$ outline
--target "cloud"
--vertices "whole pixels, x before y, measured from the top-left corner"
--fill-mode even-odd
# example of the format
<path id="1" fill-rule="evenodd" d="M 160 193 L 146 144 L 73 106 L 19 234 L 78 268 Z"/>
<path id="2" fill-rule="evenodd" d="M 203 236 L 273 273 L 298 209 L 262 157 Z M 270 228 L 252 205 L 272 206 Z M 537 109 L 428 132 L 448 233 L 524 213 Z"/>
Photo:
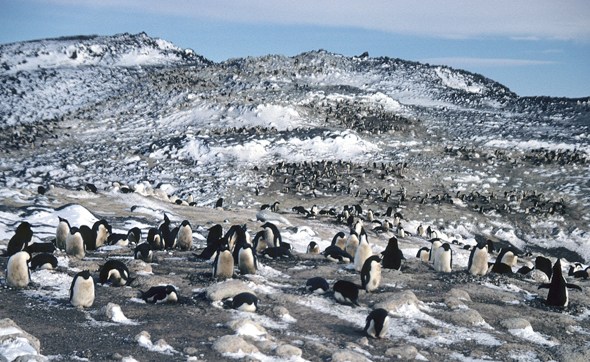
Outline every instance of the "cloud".
<path id="1" fill-rule="evenodd" d="M 523 66 L 546 65 L 553 65 L 558 63 L 554 61 L 525 59 L 501 58 L 489 58 L 467 57 L 444 57 L 440 58 L 434 58 L 422 59 L 421 61 L 426 63 L 447 65 L 459 68 L 478 67 L 514 67 Z"/>
<path id="2" fill-rule="evenodd" d="M 104 7 L 187 17 L 198 19 L 257 24 L 296 25 L 310 25 L 334 27 L 349 27 L 412 35 L 447 38 L 468 38 L 496 36 L 520 39 L 539 39 L 590 40 L 590 1 L 586 0 L 447 0 L 443 1 L 437 0 L 298 0 L 171 0 L 167 1 L 155 0 L 43 0 L 57 4 L 94 7 Z"/>

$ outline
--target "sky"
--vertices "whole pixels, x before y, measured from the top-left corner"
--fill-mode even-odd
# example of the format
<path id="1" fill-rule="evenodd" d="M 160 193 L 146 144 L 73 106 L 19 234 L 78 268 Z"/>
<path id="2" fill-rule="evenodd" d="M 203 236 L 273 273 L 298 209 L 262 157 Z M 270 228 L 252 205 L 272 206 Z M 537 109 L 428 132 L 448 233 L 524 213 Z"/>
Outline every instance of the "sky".
<path id="1" fill-rule="evenodd" d="M 76 35 L 112 35 L 125 32 L 132 33 L 146 32 L 150 36 L 165 39 L 182 48 L 189 48 L 212 61 L 223 61 L 230 58 L 276 54 L 293 56 L 307 51 L 321 49 L 348 56 L 359 55 L 368 50 L 371 57 L 384 56 L 463 69 L 484 75 L 503 84 L 521 96 L 590 97 L 590 0 L 296 0 L 0 0 L 0 44 L 28 40 Z"/>

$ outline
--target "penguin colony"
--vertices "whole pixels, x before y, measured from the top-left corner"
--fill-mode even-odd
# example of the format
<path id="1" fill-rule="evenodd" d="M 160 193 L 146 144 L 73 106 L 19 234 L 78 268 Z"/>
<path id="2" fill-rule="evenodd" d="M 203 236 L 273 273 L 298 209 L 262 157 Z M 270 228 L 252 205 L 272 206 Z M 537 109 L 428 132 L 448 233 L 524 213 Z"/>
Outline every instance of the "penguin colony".
<path id="1" fill-rule="evenodd" d="M 360 306 L 359 293 L 379 293 L 382 281 L 381 268 L 403 270 L 404 256 L 398 245 L 398 239 L 413 234 L 402 227 L 403 216 L 390 208 L 383 214 L 363 209 L 360 205 L 346 206 L 340 211 L 319 209 L 315 204 L 309 212 L 299 206 L 293 211 L 308 217 L 330 216 L 339 225 L 347 225 L 349 230 L 336 232 L 329 246 L 322 251 L 316 242 L 310 242 L 305 253 L 312 255 L 322 255 L 326 261 L 351 265 L 352 273 L 358 273 L 359 278 L 355 280 L 340 279 L 330 283 L 320 275 L 308 279 L 304 288 L 306 293 L 314 293 L 333 298 L 334 302 L 353 307 Z M 12 289 L 27 288 L 31 282 L 30 270 L 59 268 L 54 253 L 65 252 L 70 258 L 84 258 L 87 254 L 107 245 L 116 245 L 131 248 L 133 257 L 151 263 L 155 253 L 174 249 L 194 251 L 191 223 L 185 219 L 176 228 L 165 213 L 162 224 L 148 229 L 146 241 L 141 238 L 144 231 L 136 227 L 123 234 L 114 234 L 107 220 L 99 220 L 90 227 L 85 225 L 73 226 L 63 217 L 56 220 L 55 239 L 50 243 L 31 243 L 33 234 L 32 225 L 25 221 L 18 226 L 9 242 L 5 255 L 8 259 L 5 275 L 5 284 Z M 289 243 L 285 242 L 277 225 L 268 221 L 262 224 L 253 239 L 246 225 L 232 225 L 224 234 L 222 225 L 216 224 L 208 229 L 206 247 L 199 253 L 192 253 L 194 262 L 212 262 L 212 282 L 257 273 L 259 260 L 291 260 L 296 258 Z M 75 274 L 71 283 L 69 303 L 76 308 L 89 308 L 93 306 L 96 292 L 95 283 L 108 284 L 114 287 L 133 287 L 133 280 L 125 262 L 110 258 L 100 268 L 96 276 L 86 269 Z M 519 252 L 511 248 L 502 248 L 494 259 L 494 244 L 488 239 L 471 247 L 468 265 L 457 268 L 474 276 L 484 276 L 489 273 L 512 274 L 517 263 Z M 546 304 L 553 307 L 567 307 L 569 303 L 568 288 L 582 290 L 579 286 L 566 282 L 559 258 L 552 264 L 550 259 L 538 256 L 533 267 L 522 267 L 517 273 L 532 275 L 537 272 L 535 279 L 542 281 L 538 289 L 548 289 Z M 453 262 L 453 250 L 458 247 L 467 248 L 456 241 L 448 242 L 440 238 L 436 230 L 419 225 L 414 235 L 430 242 L 431 247 L 421 247 L 415 257 L 439 273 L 458 272 Z M 144 291 L 138 291 L 139 297 L 149 304 L 179 302 L 180 296 L 174 285 L 155 285 Z M 385 338 L 390 322 L 389 313 L 383 309 L 375 309 L 367 315 L 364 333 L 373 338 Z M 255 313 L 259 307 L 258 297 L 251 293 L 241 293 L 223 302 L 226 308 Z M 376 254 L 370 242 L 370 235 L 385 234 L 390 235 L 387 247 Z M 584 269 L 582 265 L 572 265 L 567 277 L 588 279 L 588 268 Z M 277 202 L 272 205 L 263 205 L 262 209 L 271 208 L 278 212 Z M 216 208 L 222 208 L 222 198 L 216 204 Z"/>

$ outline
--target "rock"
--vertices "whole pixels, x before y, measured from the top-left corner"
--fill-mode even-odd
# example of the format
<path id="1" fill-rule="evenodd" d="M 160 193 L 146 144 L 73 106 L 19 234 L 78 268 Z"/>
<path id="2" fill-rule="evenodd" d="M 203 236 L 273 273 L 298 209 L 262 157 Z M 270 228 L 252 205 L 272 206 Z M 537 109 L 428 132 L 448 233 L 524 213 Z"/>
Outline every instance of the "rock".
<path id="1" fill-rule="evenodd" d="M 564 344 L 559 346 L 557 351 L 560 356 L 559 360 L 571 362 L 585 362 L 590 360 L 590 347 L 586 344 L 585 346 L 577 345 Z"/>
<path id="2" fill-rule="evenodd" d="M 413 335 L 414 333 L 417 337 L 425 339 L 426 338 L 433 337 L 438 335 L 438 333 L 436 330 L 426 327 L 418 327 L 413 330 Z"/>
<path id="3" fill-rule="evenodd" d="M 414 360 L 418 354 L 418 350 L 413 346 L 408 345 L 406 346 L 402 346 L 390 348 L 385 351 L 385 356 L 403 360 Z"/>
<path id="4" fill-rule="evenodd" d="M 11 361 L 14 362 L 47 362 L 48 358 L 44 356 L 38 355 L 22 355 Z"/>
<path id="5" fill-rule="evenodd" d="M 21 360 L 32 360 L 47 361 L 46 357 L 40 355 L 40 344 L 39 340 L 22 329 L 13 321 L 8 318 L 0 319 L 0 355 L 10 362 L 22 356 Z"/>
<path id="6" fill-rule="evenodd" d="M 453 288 L 446 294 L 450 297 L 454 297 L 458 299 L 459 300 L 466 301 L 470 302 L 471 300 L 470 296 L 467 291 L 457 288 Z"/>
<path id="7" fill-rule="evenodd" d="M 304 345 L 305 347 L 311 351 L 315 355 L 320 358 L 325 359 L 330 356 L 331 356 L 333 350 L 337 349 L 337 347 L 329 344 L 327 343 L 322 343 L 314 341 L 306 341 Z"/>
<path id="8" fill-rule="evenodd" d="M 301 357 L 302 355 L 302 351 L 300 348 L 293 346 L 289 344 L 283 344 L 278 347 L 275 352 L 277 356 L 282 358 Z"/>
<path id="9" fill-rule="evenodd" d="M 214 342 L 213 347 L 214 350 L 221 354 L 228 353 L 237 353 L 239 352 L 247 354 L 256 353 L 260 351 L 257 348 L 240 337 L 235 335 L 226 335 L 219 338 Z"/>
<path id="10" fill-rule="evenodd" d="M 138 259 L 133 259 L 127 263 L 128 268 L 130 272 L 130 273 L 134 273 L 134 274 L 139 272 L 142 273 L 152 273 L 152 267 L 150 264 L 146 263 L 142 260 Z"/>
<path id="11" fill-rule="evenodd" d="M 332 354 L 332 362 L 368 362 L 371 361 L 364 356 L 358 353 L 346 350 L 342 351 L 339 351 Z"/>
<path id="12" fill-rule="evenodd" d="M 360 346 L 369 346 L 369 341 L 367 337 L 363 337 L 359 339 L 356 343 Z"/>
<path id="13" fill-rule="evenodd" d="M 240 293 L 244 292 L 248 292 L 253 293 L 250 289 L 243 281 L 234 279 L 230 279 L 225 281 L 214 284 L 206 288 L 206 294 L 207 298 L 211 301 L 219 301 L 226 298 L 230 298 Z"/>
<path id="14" fill-rule="evenodd" d="M 529 321 L 523 318 L 508 318 L 510 319 L 505 319 L 501 321 L 500 320 L 500 325 L 503 327 L 507 329 L 522 329 L 526 328 L 531 327 L 531 325 Z"/>
<path id="15" fill-rule="evenodd" d="M 447 297 L 445 300 L 445 304 L 451 309 L 453 310 L 462 309 L 467 309 L 468 307 L 460 300 L 456 297 L 452 296 L 451 297 Z"/>
<path id="16" fill-rule="evenodd" d="M 394 294 L 384 301 L 381 302 L 374 305 L 373 309 L 382 308 L 387 310 L 391 313 L 395 313 L 400 309 L 405 306 L 412 306 L 417 308 L 421 303 L 413 292 L 409 290 L 402 291 L 404 292 Z"/>
<path id="17" fill-rule="evenodd" d="M 183 349 L 183 353 L 190 356 L 196 356 L 199 352 L 197 348 L 191 347 L 187 347 Z"/>
<path id="18" fill-rule="evenodd" d="M 242 335 L 255 337 L 259 337 L 266 336 L 267 332 L 264 327 L 261 326 L 257 323 L 249 319 L 239 319 L 237 320 L 233 320 L 228 323 L 229 328 L 230 328 L 239 335 Z"/>
<path id="19" fill-rule="evenodd" d="M 275 306 L 272 311 L 274 316 L 278 318 L 283 318 L 283 316 L 288 315 L 289 315 L 289 312 L 285 307 L 281 306 Z"/>
<path id="20" fill-rule="evenodd" d="M 461 309 L 451 313 L 451 319 L 454 323 L 465 326 L 473 326 L 485 324 L 485 321 L 478 311 L 471 309 Z"/>

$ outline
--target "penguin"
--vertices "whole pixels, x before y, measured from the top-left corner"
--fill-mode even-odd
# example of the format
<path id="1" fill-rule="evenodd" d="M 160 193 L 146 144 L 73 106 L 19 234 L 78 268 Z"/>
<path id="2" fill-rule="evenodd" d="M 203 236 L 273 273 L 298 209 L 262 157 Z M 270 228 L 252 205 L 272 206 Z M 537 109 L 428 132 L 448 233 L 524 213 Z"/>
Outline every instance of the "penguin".
<path id="1" fill-rule="evenodd" d="M 572 288 L 577 289 L 581 291 L 582 288 L 574 284 L 567 283 L 565 279 L 562 274 L 561 265 L 560 259 L 558 259 L 553 266 L 551 282 L 540 285 L 538 289 L 544 288 L 548 288 L 549 290 L 546 301 L 546 304 L 551 306 L 566 307 L 568 306 L 569 300 L 568 292 L 567 288 Z"/>
<path id="2" fill-rule="evenodd" d="M 543 272 L 547 277 L 547 281 L 550 281 L 552 276 L 552 264 L 550 260 L 549 259 L 542 256 L 537 256 L 535 260 L 535 269 L 536 269 Z"/>
<path id="3" fill-rule="evenodd" d="M 450 273 L 452 270 L 452 250 L 449 243 L 443 243 L 440 248 L 437 249 L 436 257 L 435 258 L 434 267 L 436 271 L 441 272 Z"/>
<path id="4" fill-rule="evenodd" d="M 135 247 L 134 254 L 134 259 L 138 259 L 142 260 L 147 263 L 151 263 L 153 260 L 153 254 L 152 249 L 150 244 L 146 242 L 142 242 L 144 243 L 140 243 Z"/>
<path id="5" fill-rule="evenodd" d="M 172 249 L 175 247 L 176 237 L 175 231 L 176 229 L 171 230 L 170 227 L 171 223 L 169 218 L 164 212 L 164 221 L 158 228 L 161 234 L 162 238 L 164 242 L 164 247 L 167 249 Z"/>
<path id="6" fill-rule="evenodd" d="M 95 298 L 95 290 L 94 281 L 89 271 L 87 269 L 76 274 L 73 279 L 71 284 L 70 291 L 70 303 L 75 307 L 87 308 L 92 306 Z"/>
<path id="7" fill-rule="evenodd" d="M 358 303 L 359 287 L 357 284 L 348 281 L 342 280 L 338 280 L 333 286 L 334 297 L 336 301 L 342 304 L 349 305 L 353 307 L 361 305 Z"/>
<path id="8" fill-rule="evenodd" d="M 266 223 L 261 226 L 261 227 L 265 229 L 265 239 L 267 243 L 268 244 L 276 247 L 281 245 L 282 241 L 283 241 L 279 230 L 276 225 L 270 222 L 266 222 Z"/>
<path id="9" fill-rule="evenodd" d="M 59 221 L 56 230 L 56 246 L 61 250 L 65 250 L 66 248 L 66 239 L 70 232 L 70 225 L 67 219 L 59 217 L 58 216 Z"/>
<path id="10" fill-rule="evenodd" d="M 427 263 L 429 262 L 430 254 L 430 249 L 427 247 L 423 247 L 419 249 L 416 255 L 416 257 L 422 261 L 422 262 Z"/>
<path id="11" fill-rule="evenodd" d="M 316 255 L 320 253 L 320 249 L 318 244 L 314 241 L 312 241 L 308 244 L 307 248 L 306 253 Z"/>
<path id="12" fill-rule="evenodd" d="M 399 249 L 398 244 L 398 239 L 394 236 L 389 239 L 388 244 L 385 250 L 381 252 L 382 258 L 382 264 L 383 268 L 389 269 L 400 270 L 401 268 L 401 261 L 405 259 L 403 252 Z"/>
<path id="13" fill-rule="evenodd" d="M 84 258 L 86 250 L 86 246 L 84 240 L 80 231 L 77 227 L 71 227 L 68 236 L 66 240 L 66 254 L 79 258 Z"/>
<path id="14" fill-rule="evenodd" d="M 440 239 L 436 238 L 435 239 L 431 239 L 430 241 L 432 245 L 431 246 L 429 254 L 429 262 L 434 264 L 437 254 L 438 249 L 442 246 L 442 243 Z"/>
<path id="15" fill-rule="evenodd" d="M 216 224 L 208 229 L 208 231 L 205 249 L 199 254 L 194 254 L 198 259 L 207 260 L 211 259 L 211 258 L 217 251 L 222 242 L 223 238 L 223 229 L 220 224 Z"/>
<path id="16" fill-rule="evenodd" d="M 234 260 L 231 252 L 227 244 L 223 242 L 220 246 L 217 252 L 213 266 L 214 266 L 213 273 L 213 278 L 224 279 L 233 278 L 234 266 Z"/>
<path id="17" fill-rule="evenodd" d="M 359 244 L 357 248 L 356 247 L 356 252 L 354 256 L 354 262 L 356 272 L 361 272 L 365 261 L 374 254 L 373 253 L 370 245 L 369 245 L 366 233 L 365 234 L 363 230 L 360 236 Z"/>
<path id="18" fill-rule="evenodd" d="M 193 237 L 192 233 L 192 229 L 189 220 L 183 220 L 179 228 L 178 232 L 176 236 L 176 243 L 180 249 L 184 251 L 189 250 L 192 246 Z"/>
<path id="19" fill-rule="evenodd" d="M 284 258 L 293 258 L 293 256 L 288 248 L 279 246 L 275 247 L 268 247 L 261 252 L 260 254 L 266 257 L 271 259 Z"/>
<path id="20" fill-rule="evenodd" d="M 516 263 L 517 257 L 514 252 L 511 248 L 502 248 L 492 267 L 492 272 L 502 274 L 507 274 L 512 273 L 512 268 Z"/>
<path id="21" fill-rule="evenodd" d="M 220 197 L 216 202 L 214 208 L 217 209 L 223 209 L 223 206 L 224 198 Z"/>
<path id="22" fill-rule="evenodd" d="M 489 260 L 488 246 L 487 242 L 480 241 L 482 242 L 478 242 L 477 246 L 473 248 L 470 254 L 468 265 L 467 269 L 470 274 L 474 275 L 478 275 L 482 276 L 487 274 L 488 270 L 488 258 Z"/>
<path id="23" fill-rule="evenodd" d="M 326 293 L 329 289 L 329 285 L 325 278 L 321 277 L 313 277 L 309 279 L 308 279 L 306 283 L 306 290 L 311 293 L 317 293 L 315 294 Z"/>
<path id="24" fill-rule="evenodd" d="M 342 249 L 343 250 L 345 250 L 346 246 L 346 236 L 344 232 L 340 231 L 333 237 L 331 245 L 334 245 Z"/>
<path id="25" fill-rule="evenodd" d="M 331 261 L 338 262 L 348 263 L 353 262 L 354 258 L 344 250 L 339 247 L 335 245 L 331 245 L 324 250 L 323 254 L 325 258 Z"/>
<path id="26" fill-rule="evenodd" d="M 38 253 L 53 253 L 56 249 L 55 245 L 51 242 L 33 242 L 28 244 L 25 250 L 31 254 Z"/>
<path id="27" fill-rule="evenodd" d="M 178 300 L 178 295 L 177 291 L 174 286 L 170 285 L 165 285 L 161 286 L 156 286 L 152 287 L 145 292 L 141 292 L 142 294 L 141 298 L 147 303 L 151 304 L 162 303 L 176 303 Z"/>
<path id="28" fill-rule="evenodd" d="M 417 228 L 416 234 L 421 237 L 425 237 L 426 236 L 426 232 L 422 224 L 419 224 L 419 226 Z"/>
<path id="29" fill-rule="evenodd" d="M 5 256 L 11 256 L 26 249 L 28 245 L 31 241 L 33 234 L 30 223 L 25 221 L 21 222 L 15 231 L 15 234 L 11 238 L 8 243 L 6 253 L 5 251 Z"/>
<path id="30" fill-rule="evenodd" d="M 356 255 L 356 251 L 359 245 L 360 241 L 360 237 L 358 233 L 354 230 L 351 230 L 351 232 L 347 240 L 346 247 L 345 245 L 345 250 L 348 254 L 352 255 Z"/>
<path id="31" fill-rule="evenodd" d="M 96 235 L 90 227 L 86 225 L 81 225 L 78 229 L 79 232 L 82 237 L 84 244 L 85 250 L 96 250 Z"/>
<path id="32" fill-rule="evenodd" d="M 406 233 L 404 229 L 401 225 L 401 222 L 397 224 L 397 236 L 400 238 L 404 238 L 406 237 Z"/>
<path id="33" fill-rule="evenodd" d="M 36 255 L 31 259 L 30 264 L 30 269 L 34 270 L 39 269 L 53 269 L 57 268 L 58 264 L 57 258 L 53 254 L 45 253 L 41 253 Z"/>
<path id="34" fill-rule="evenodd" d="M 229 250 L 234 251 L 233 257 L 235 262 L 237 263 L 237 247 L 242 245 L 242 244 L 246 243 L 246 233 L 244 227 L 246 226 L 238 225 L 232 225 L 228 231 L 223 238 L 224 242 L 228 245 Z"/>
<path id="35" fill-rule="evenodd" d="M 232 300 L 232 308 L 240 311 L 249 312 L 253 313 L 257 311 L 258 305 L 258 300 L 257 296 L 252 293 L 248 292 L 243 292 L 234 296 Z"/>
<path id="36" fill-rule="evenodd" d="M 378 308 L 370 312 L 366 319 L 366 323 L 364 331 L 367 335 L 373 338 L 383 338 L 387 333 L 390 321 L 389 315 L 388 311 L 382 308 Z"/>
<path id="37" fill-rule="evenodd" d="M 253 247 L 249 243 L 244 243 L 239 247 L 238 252 L 238 269 L 242 275 L 247 274 L 256 274 L 257 268 L 257 263 L 256 254 Z"/>
<path id="38" fill-rule="evenodd" d="M 367 292 L 371 292 L 375 290 L 379 287 L 381 280 L 381 259 L 378 255 L 374 255 L 368 258 L 367 258 L 363 265 L 361 272 L 361 284 L 363 289 Z"/>
<path id="39" fill-rule="evenodd" d="M 130 229 L 127 234 L 127 239 L 129 242 L 130 243 L 139 244 L 141 241 L 142 234 L 141 229 L 138 228 L 140 227 L 134 227 Z"/>
<path id="40" fill-rule="evenodd" d="M 102 219 L 94 223 L 92 229 L 95 239 L 94 245 L 94 249 L 86 248 L 89 250 L 94 250 L 104 245 L 106 242 L 109 236 L 112 232 L 112 228 L 106 220 Z"/>
<path id="41" fill-rule="evenodd" d="M 160 230 L 156 228 L 150 228 L 148 231 L 147 241 L 150 245 L 153 251 L 154 250 L 163 250 L 165 245 L 164 244 Z"/>
<path id="42" fill-rule="evenodd" d="M 115 287 L 128 285 L 131 283 L 132 279 L 129 278 L 129 271 L 126 265 L 122 262 L 118 260 L 110 259 L 100 268 L 99 281 L 102 285 L 109 282 Z"/>
<path id="43" fill-rule="evenodd" d="M 266 231 L 263 230 L 256 233 L 254 238 L 253 240 L 253 244 L 256 251 L 258 253 L 262 252 L 264 249 L 268 247 L 265 237 Z"/>
<path id="44" fill-rule="evenodd" d="M 31 258 L 30 254 L 25 251 L 20 251 L 15 253 L 10 256 L 7 263 L 6 274 L 6 283 L 9 287 L 18 288 L 25 288 L 29 284 L 30 280 L 30 272 L 28 264 Z"/>
<path id="45" fill-rule="evenodd" d="M 105 244 L 111 245 L 126 246 L 130 244 L 136 244 L 140 243 L 141 239 L 141 231 L 138 227 L 134 227 L 125 234 L 116 233 L 112 233 L 109 235 Z"/>

